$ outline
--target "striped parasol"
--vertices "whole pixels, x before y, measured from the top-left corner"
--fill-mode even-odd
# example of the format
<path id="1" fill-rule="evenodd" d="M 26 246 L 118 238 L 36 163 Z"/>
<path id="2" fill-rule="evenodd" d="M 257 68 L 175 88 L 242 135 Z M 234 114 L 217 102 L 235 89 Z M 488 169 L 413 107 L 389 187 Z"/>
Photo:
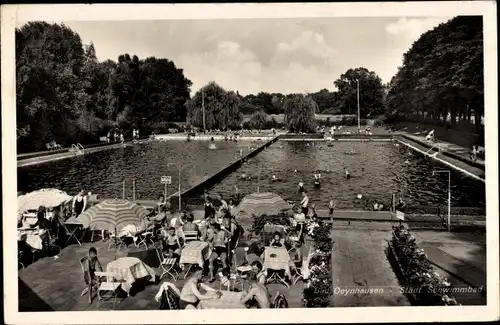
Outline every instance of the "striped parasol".
<path id="1" fill-rule="evenodd" d="M 18 214 L 21 214 L 27 211 L 31 210 L 35 210 L 39 208 L 39 206 L 44 206 L 48 208 L 56 207 L 66 202 L 70 201 L 73 198 L 65 192 L 57 189 L 49 188 L 45 188 L 47 189 L 42 189 L 19 196 L 17 200 L 18 208 Z"/>
<path id="2" fill-rule="evenodd" d="M 124 227 L 128 225 L 132 225 L 139 226 L 141 223 L 149 213 L 147 209 L 133 202 L 121 199 L 111 199 L 100 202 L 88 209 L 76 218 L 76 221 L 80 222 L 85 228 L 89 228 L 92 230 L 106 230 L 117 233 Z"/>
<path id="3" fill-rule="evenodd" d="M 276 215 L 289 212 L 291 208 L 289 204 L 285 201 L 277 194 L 266 192 L 268 193 L 255 193 L 245 196 L 240 203 L 237 208 L 235 215 L 242 217 L 251 217 L 252 215 L 259 216 L 266 214 L 267 215 Z"/>

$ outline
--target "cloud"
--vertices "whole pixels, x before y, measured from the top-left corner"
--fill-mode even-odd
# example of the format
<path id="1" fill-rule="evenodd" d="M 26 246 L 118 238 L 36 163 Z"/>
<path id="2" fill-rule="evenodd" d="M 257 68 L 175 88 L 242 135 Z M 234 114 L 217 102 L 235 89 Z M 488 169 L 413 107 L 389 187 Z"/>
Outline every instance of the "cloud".
<path id="1" fill-rule="evenodd" d="M 177 61 L 179 66 L 184 69 L 186 74 L 193 82 L 192 90 L 196 91 L 201 87 L 211 81 L 215 81 L 221 86 L 229 90 L 238 90 L 238 86 L 242 84 L 247 84 L 244 88 L 259 89 L 258 81 L 262 68 L 254 53 L 248 49 L 244 49 L 238 42 L 230 41 L 219 41 L 215 50 L 206 52 L 193 52 L 180 54 Z"/>
<path id="2" fill-rule="evenodd" d="M 299 63 L 303 65 L 313 65 L 320 64 L 326 66 L 323 68 L 330 68 L 334 63 L 334 59 L 337 51 L 326 42 L 322 34 L 307 30 L 305 31 L 296 38 L 289 42 L 281 42 L 277 44 L 274 55 L 271 59 L 269 65 L 277 67 L 282 66 L 287 66 L 293 63 L 295 64 Z"/>
<path id="3" fill-rule="evenodd" d="M 392 35 L 398 35 L 410 38 L 416 40 L 424 33 L 432 29 L 437 26 L 441 23 L 445 22 L 450 18 L 440 18 L 432 17 L 430 18 L 400 18 L 395 22 L 387 24 L 385 28 L 386 32 Z"/>

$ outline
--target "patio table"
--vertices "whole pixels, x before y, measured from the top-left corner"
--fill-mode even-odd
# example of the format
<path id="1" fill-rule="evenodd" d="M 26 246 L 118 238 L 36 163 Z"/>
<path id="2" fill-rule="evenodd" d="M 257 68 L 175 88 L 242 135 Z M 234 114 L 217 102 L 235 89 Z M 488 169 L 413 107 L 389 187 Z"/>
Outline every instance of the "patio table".
<path id="1" fill-rule="evenodd" d="M 211 251 L 209 247 L 208 243 L 200 241 L 192 241 L 188 243 L 182 250 L 180 259 L 179 264 L 183 264 L 196 265 L 196 264 L 203 268 L 205 260 L 208 260 L 211 254 Z"/>
<path id="2" fill-rule="evenodd" d="M 264 256 L 264 262 L 263 269 L 267 271 L 269 270 L 278 271 L 284 270 L 287 277 L 291 280 L 291 272 L 289 262 L 290 264 L 290 257 L 285 247 L 281 247 L 277 248 L 273 247 L 265 247 Z M 273 277 L 277 276 L 280 281 L 284 284 L 288 286 L 285 280 L 275 273 L 274 272 Z"/>
<path id="3" fill-rule="evenodd" d="M 141 261 L 140 259 L 133 257 L 123 257 L 118 259 L 107 264 L 106 272 L 113 274 L 113 278 L 117 281 L 122 283 L 121 287 L 125 292 L 129 293 L 132 286 L 135 281 L 142 278 L 149 277 L 149 281 L 154 282 L 156 275 L 155 271 L 149 266 Z M 108 279 L 108 281 L 113 281 L 112 279 Z"/>
<path id="4" fill-rule="evenodd" d="M 245 304 L 241 303 L 241 299 L 245 296 L 246 292 L 239 292 L 223 291 L 221 298 L 216 298 L 205 300 L 201 300 L 198 306 L 198 309 L 242 309 L 246 308 Z"/>
<path id="5" fill-rule="evenodd" d="M 31 247 L 38 250 L 42 250 L 43 246 L 43 242 L 42 237 L 45 233 L 45 231 L 44 230 L 34 229 L 25 229 L 19 228 L 18 231 L 18 240 L 20 240 L 22 235 L 26 234 L 26 243 Z"/>

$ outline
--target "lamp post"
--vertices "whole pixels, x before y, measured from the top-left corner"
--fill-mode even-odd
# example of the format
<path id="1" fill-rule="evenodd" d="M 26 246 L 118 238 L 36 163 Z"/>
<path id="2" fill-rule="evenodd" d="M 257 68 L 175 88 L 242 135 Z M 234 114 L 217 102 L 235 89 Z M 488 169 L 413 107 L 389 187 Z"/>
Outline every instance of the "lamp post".
<path id="1" fill-rule="evenodd" d="M 359 84 L 359 79 L 356 79 L 357 87 L 357 102 L 358 120 L 358 133 L 360 133 L 360 101 Z"/>
<path id="2" fill-rule="evenodd" d="M 450 170 L 435 170 L 434 172 L 433 170 L 433 175 L 437 174 L 438 173 L 447 173 L 448 175 L 448 231 L 451 231 L 451 174 Z"/>
<path id="3" fill-rule="evenodd" d="M 167 163 L 167 167 L 170 165 L 177 165 L 178 167 L 178 196 L 179 212 L 181 209 L 181 164 L 179 163 Z"/>

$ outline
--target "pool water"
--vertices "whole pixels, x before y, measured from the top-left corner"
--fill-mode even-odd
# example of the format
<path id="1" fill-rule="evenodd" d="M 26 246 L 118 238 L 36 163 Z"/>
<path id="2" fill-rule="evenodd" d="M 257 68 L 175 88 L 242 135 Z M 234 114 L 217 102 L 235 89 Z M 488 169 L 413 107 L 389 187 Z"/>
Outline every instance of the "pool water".
<path id="1" fill-rule="evenodd" d="M 28 192 L 42 188 L 49 187 L 57 188 L 72 194 L 76 193 L 80 189 L 93 192 L 103 197 L 122 197 L 123 187 L 123 181 L 126 180 L 126 196 L 132 198 L 132 180 L 136 179 L 136 199 L 156 199 L 164 190 L 164 185 L 160 183 L 161 176 L 172 176 L 172 184 L 167 188 L 168 193 L 176 193 L 178 186 L 178 166 L 166 164 L 180 162 L 183 167 L 181 171 L 181 189 L 187 189 L 202 179 L 213 174 L 236 159 L 239 154 L 240 147 L 245 153 L 251 143 L 242 141 L 238 142 L 216 142 L 216 149 L 209 149 L 209 143 L 204 141 L 176 141 L 160 142 L 152 142 L 99 152 L 72 158 L 39 165 L 18 168 L 18 191 Z M 257 145 L 252 143 L 253 148 Z"/>
<path id="2" fill-rule="evenodd" d="M 299 181 L 303 181 L 311 202 L 322 208 L 326 208 L 330 199 L 334 198 L 338 209 L 372 209 L 373 203 L 382 203 L 388 208 L 393 193 L 403 196 L 408 205 L 421 205 L 426 206 L 447 205 L 447 174 L 432 175 L 432 169 L 444 169 L 433 160 L 388 142 L 335 142 L 331 147 L 325 142 L 294 142 L 278 141 L 261 152 L 217 184 L 208 190 L 210 195 L 222 194 L 227 198 L 233 197 L 237 187 L 241 197 L 258 190 L 274 192 L 288 200 L 299 201 L 301 197 L 298 188 Z M 238 157 L 240 149 L 244 152 L 263 143 L 249 141 L 229 142 L 216 142 L 217 149 L 211 150 L 207 141 L 168 141 L 146 143 L 112 150 L 108 150 L 73 158 L 40 165 L 18 168 L 18 191 L 27 192 L 47 187 L 55 187 L 74 195 L 80 188 L 107 197 L 122 197 L 123 180 L 127 180 L 126 197 L 132 198 L 132 179 L 136 179 L 136 199 L 156 199 L 165 188 L 160 182 L 161 175 L 170 175 L 173 179 L 167 193 L 176 192 L 178 184 L 178 166 L 166 164 L 181 162 L 183 168 L 181 172 L 181 188 L 186 189 L 228 165 Z M 451 175 L 452 207 L 485 207 L 485 184 L 470 178 L 453 170 Z M 316 169 L 322 174 L 322 187 L 316 190 L 313 185 L 313 174 Z M 348 167 L 352 178 L 348 180 L 344 178 L 343 167 Z M 200 196 L 187 199 L 191 204 L 200 205 Z M 252 180 L 239 180 L 242 173 L 252 176 Z M 272 175 L 282 178 L 282 182 L 271 182 Z M 355 151 L 355 155 L 346 155 L 351 150 Z M 358 194 L 362 194 L 362 199 L 357 198 Z"/>
<path id="3" fill-rule="evenodd" d="M 278 141 L 263 151 L 211 189 L 209 193 L 221 193 L 227 196 L 231 196 L 236 186 L 242 195 L 257 191 L 279 193 L 285 200 L 300 201 L 302 196 L 298 191 L 298 182 L 303 182 L 311 203 L 316 204 L 318 208 L 326 209 L 331 198 L 335 200 L 338 209 L 372 209 L 374 202 L 381 203 L 387 207 L 391 204 L 392 192 L 402 196 L 407 204 L 413 206 L 447 205 L 448 178 L 446 174 L 431 175 L 433 170 L 443 168 L 433 160 L 389 142 L 336 142 L 331 146 L 324 142 L 292 142 Z M 485 184 L 452 170 L 451 179 L 452 206 L 467 207 L 485 207 Z M 314 187 L 314 171 L 320 171 L 322 181 L 320 189 Z M 352 177 L 346 180 L 344 176 L 343 167 L 347 167 Z M 238 179 L 241 174 L 251 175 L 251 180 Z M 272 174 L 283 181 L 271 182 Z M 358 194 L 362 194 L 362 199 L 357 198 Z M 348 155 L 351 150 L 356 154 Z"/>

